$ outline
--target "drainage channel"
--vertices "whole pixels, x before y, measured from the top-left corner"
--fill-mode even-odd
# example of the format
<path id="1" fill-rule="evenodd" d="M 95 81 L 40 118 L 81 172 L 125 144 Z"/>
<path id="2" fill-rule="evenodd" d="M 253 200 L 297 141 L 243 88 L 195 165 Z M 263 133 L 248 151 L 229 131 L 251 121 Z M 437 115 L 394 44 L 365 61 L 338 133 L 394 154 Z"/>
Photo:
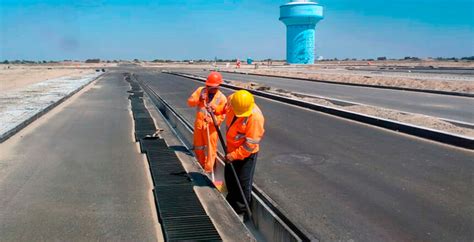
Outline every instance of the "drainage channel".
<path id="1" fill-rule="evenodd" d="M 154 186 L 154 195 L 160 224 L 166 241 L 220 241 L 222 240 L 211 220 L 204 209 L 193 189 L 193 183 L 173 150 L 169 148 L 164 140 L 154 135 L 157 129 L 152 118 L 143 101 L 143 91 L 138 83 L 131 78 L 130 75 L 125 75 L 125 80 L 130 83 L 131 88 L 129 97 L 131 104 L 133 117 L 135 124 L 135 139 L 140 145 L 141 152 L 145 154 L 149 163 L 150 171 Z"/>
<path id="2" fill-rule="evenodd" d="M 252 201 L 250 205 L 253 213 L 252 223 L 247 225 L 250 231 L 255 230 L 259 234 L 255 237 L 262 237 L 267 241 L 318 241 L 318 239 L 311 235 L 295 222 L 289 220 L 279 208 L 278 205 L 255 184 L 253 184 L 252 195 Z M 132 73 L 132 78 L 139 84 L 164 118 L 166 118 L 169 124 L 184 145 L 188 148 L 192 146 L 193 134 L 193 127 L 189 122 L 142 80 L 138 80 Z M 224 169 L 223 155 L 220 152 L 218 155 L 219 161 L 215 170 Z M 216 174 L 220 172 L 216 171 Z"/>

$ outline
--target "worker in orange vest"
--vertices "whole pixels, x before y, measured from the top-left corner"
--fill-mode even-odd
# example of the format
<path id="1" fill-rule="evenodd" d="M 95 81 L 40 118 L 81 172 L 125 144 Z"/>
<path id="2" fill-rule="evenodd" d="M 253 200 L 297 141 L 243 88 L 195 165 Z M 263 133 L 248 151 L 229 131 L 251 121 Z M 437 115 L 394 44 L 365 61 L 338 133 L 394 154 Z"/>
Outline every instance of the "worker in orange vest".
<path id="1" fill-rule="evenodd" d="M 256 105 L 252 94 L 244 90 L 240 90 L 228 97 L 230 103 L 227 107 L 226 120 L 227 131 L 226 136 L 227 150 L 225 172 L 225 180 L 228 191 L 227 200 L 238 214 L 245 212 L 245 204 L 238 187 L 230 166 L 228 163 L 232 163 L 235 169 L 247 201 L 250 204 L 254 172 L 259 150 L 259 145 L 264 133 L 264 117 L 258 106 Z"/>
<path id="2" fill-rule="evenodd" d="M 227 103 L 227 99 L 223 93 L 219 89 L 220 84 L 223 82 L 221 73 L 215 72 L 211 72 L 206 81 L 206 86 L 197 88 L 188 99 L 188 105 L 191 107 L 196 107 L 197 109 L 196 117 L 194 125 L 194 151 L 199 162 L 206 172 L 212 172 L 213 170 L 216 158 L 218 135 L 209 112 L 213 112 L 216 118 L 218 127 L 225 118 L 225 108 Z"/>

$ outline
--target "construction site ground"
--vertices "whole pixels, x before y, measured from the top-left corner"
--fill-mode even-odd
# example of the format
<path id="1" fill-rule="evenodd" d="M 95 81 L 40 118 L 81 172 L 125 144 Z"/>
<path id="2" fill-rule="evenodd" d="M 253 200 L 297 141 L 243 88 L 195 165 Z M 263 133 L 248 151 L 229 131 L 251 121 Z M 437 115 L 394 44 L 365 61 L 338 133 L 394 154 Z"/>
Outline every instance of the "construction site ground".
<path id="1" fill-rule="evenodd" d="M 255 97 L 266 118 L 266 133 L 263 140 L 254 180 L 289 218 L 322 241 L 347 240 L 361 241 L 416 240 L 464 241 L 472 239 L 474 211 L 470 205 L 473 196 L 472 187 L 473 155 L 471 151 L 383 129 L 264 98 Z M 7 240 L 133 240 L 154 241 L 162 239 L 153 200 L 152 185 L 145 159 L 133 137 L 133 121 L 126 93 L 130 86 L 123 79 L 123 72 L 134 73 L 137 79 L 146 83 L 189 122 L 193 123 L 195 110 L 186 106 L 186 99 L 202 82 L 161 72 L 164 68 L 152 68 L 129 64 L 109 68 L 106 75 L 87 87 L 0 145 L 0 234 Z M 198 188 L 202 197 L 210 197 L 209 192 Z M 223 87 L 223 91 L 227 96 L 232 91 Z"/>

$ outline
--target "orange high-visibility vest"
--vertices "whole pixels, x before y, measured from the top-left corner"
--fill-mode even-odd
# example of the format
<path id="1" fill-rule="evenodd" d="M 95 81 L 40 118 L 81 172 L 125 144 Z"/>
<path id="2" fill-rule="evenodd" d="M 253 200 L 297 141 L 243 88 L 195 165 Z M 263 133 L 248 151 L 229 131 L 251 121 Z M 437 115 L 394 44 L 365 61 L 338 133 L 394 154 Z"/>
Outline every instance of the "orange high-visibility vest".
<path id="1" fill-rule="evenodd" d="M 231 108 L 228 108 L 228 112 L 226 115 L 226 120 L 227 132 L 226 136 L 227 152 L 234 160 L 242 160 L 259 151 L 259 145 L 264 133 L 264 117 L 259 107 L 255 104 L 253 108 L 252 113 L 249 117 L 236 117 Z"/>
<path id="2" fill-rule="evenodd" d="M 197 111 L 195 123 L 195 128 L 200 129 L 206 128 L 208 126 L 205 122 L 205 118 L 208 114 L 205 106 L 205 102 L 199 100 L 201 95 L 205 95 L 207 101 L 208 95 L 205 87 L 199 87 L 188 99 L 188 105 L 192 107 L 196 107 L 196 111 Z M 214 115 L 215 114 L 218 125 L 224 120 L 225 116 L 225 108 L 227 101 L 227 99 L 223 93 L 219 89 L 215 94 L 213 99 L 207 104 L 211 106 L 215 109 Z"/>

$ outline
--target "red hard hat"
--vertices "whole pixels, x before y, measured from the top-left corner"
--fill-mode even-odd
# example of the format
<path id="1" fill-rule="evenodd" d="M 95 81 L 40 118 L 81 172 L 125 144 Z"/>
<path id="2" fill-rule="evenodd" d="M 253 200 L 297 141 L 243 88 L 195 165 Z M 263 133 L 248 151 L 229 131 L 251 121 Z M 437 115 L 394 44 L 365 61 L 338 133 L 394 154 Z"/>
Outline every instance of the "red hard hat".
<path id="1" fill-rule="evenodd" d="M 218 72 L 212 71 L 207 78 L 206 82 L 206 86 L 215 87 L 219 86 L 223 81 L 222 75 Z"/>

